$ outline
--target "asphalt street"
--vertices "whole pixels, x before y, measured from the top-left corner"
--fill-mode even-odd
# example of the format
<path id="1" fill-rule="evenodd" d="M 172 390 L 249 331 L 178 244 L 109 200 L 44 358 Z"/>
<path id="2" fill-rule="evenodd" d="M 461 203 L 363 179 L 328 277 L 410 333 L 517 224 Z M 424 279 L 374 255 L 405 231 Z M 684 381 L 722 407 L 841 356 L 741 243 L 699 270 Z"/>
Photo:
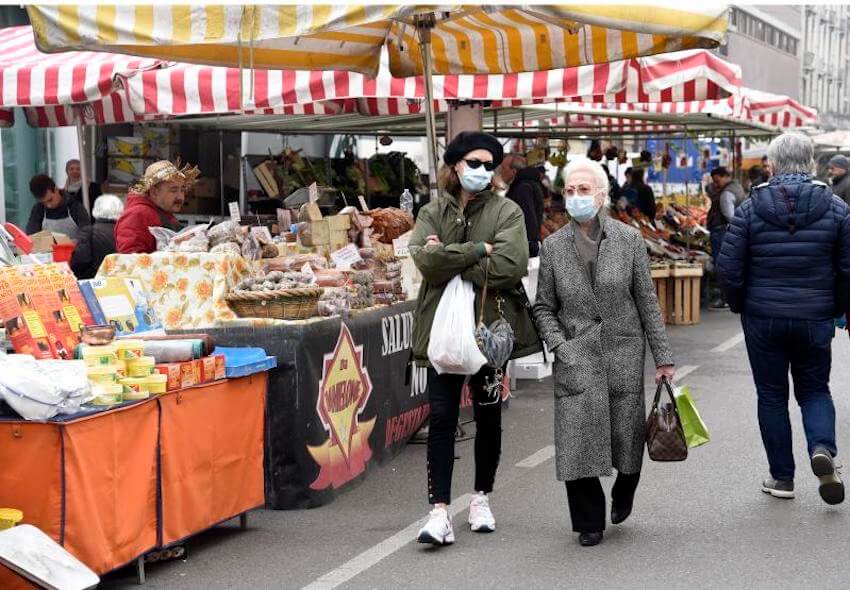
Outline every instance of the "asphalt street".
<path id="1" fill-rule="evenodd" d="M 188 560 L 148 566 L 147 589 L 386 588 L 696 588 L 847 588 L 850 571 L 850 504 L 831 508 L 821 501 L 807 459 L 798 408 L 791 404 L 798 467 L 796 500 L 776 500 L 759 491 L 767 470 L 756 421 L 755 395 L 738 318 L 727 312 L 706 312 L 700 326 L 668 328 L 679 368 L 713 437 L 709 444 L 694 450 L 685 463 L 663 464 L 646 461 L 632 517 L 620 526 L 609 526 L 602 546 L 582 549 L 570 529 L 564 486 L 555 480 L 552 453 L 552 381 L 522 382 L 503 417 L 504 435 L 502 461 L 491 503 L 498 524 L 495 534 L 473 534 L 465 523 L 473 476 L 472 441 L 458 444 L 453 497 L 465 500 L 452 504 L 457 541 L 452 547 L 430 548 L 412 542 L 419 523 L 426 515 L 425 446 L 411 444 L 394 462 L 373 469 L 364 482 L 326 507 L 302 511 L 255 511 L 245 532 L 233 520 L 190 541 Z M 850 447 L 850 363 L 850 344 L 846 332 L 839 332 L 834 342 L 833 393 L 837 405 L 839 463 Z M 130 568 L 107 577 L 104 588 L 137 588 Z"/>

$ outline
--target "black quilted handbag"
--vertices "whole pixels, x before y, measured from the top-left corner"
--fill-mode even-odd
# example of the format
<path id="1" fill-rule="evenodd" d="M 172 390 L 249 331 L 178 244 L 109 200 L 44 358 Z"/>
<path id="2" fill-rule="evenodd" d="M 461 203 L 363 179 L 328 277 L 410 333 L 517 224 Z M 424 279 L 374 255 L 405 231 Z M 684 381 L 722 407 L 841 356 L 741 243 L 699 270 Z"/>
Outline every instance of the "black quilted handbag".
<path id="1" fill-rule="evenodd" d="M 500 317 L 488 326 L 484 324 L 484 312 L 488 289 L 487 284 L 489 273 L 489 258 L 485 267 L 485 278 L 480 307 L 479 318 L 475 336 L 479 348 L 487 360 L 487 366 L 494 369 L 502 369 L 510 358 L 514 348 L 515 338 L 513 330 L 509 323 L 504 317 L 502 309 L 503 300 L 501 296 L 497 296 L 497 309 Z"/>

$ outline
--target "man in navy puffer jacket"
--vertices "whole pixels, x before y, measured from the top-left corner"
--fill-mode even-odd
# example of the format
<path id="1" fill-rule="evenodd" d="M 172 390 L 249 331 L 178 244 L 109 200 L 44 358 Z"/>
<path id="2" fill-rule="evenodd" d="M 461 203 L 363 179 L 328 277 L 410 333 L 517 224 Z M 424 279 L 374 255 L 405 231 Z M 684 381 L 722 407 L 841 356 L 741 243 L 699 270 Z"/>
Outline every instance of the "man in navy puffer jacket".
<path id="1" fill-rule="evenodd" d="M 789 393 L 788 369 L 793 377 L 795 398 L 800 406 L 813 471 L 819 479 L 821 498 L 831 505 L 844 500 L 844 487 L 835 470 L 835 412 L 829 386 L 834 318 L 844 313 L 850 291 L 850 222 L 848 206 L 825 184 L 812 180 L 809 174 L 813 165 L 813 144 L 805 135 L 788 133 L 776 138 L 768 147 L 768 159 L 775 173 L 770 181 L 753 188 L 751 198 L 739 207 L 725 237 L 718 261 L 718 269 L 731 309 L 741 315 L 749 358 L 758 395 L 758 419 L 772 477 L 763 482 L 762 490 L 778 498 L 794 497 L 794 464 L 788 407 Z"/>

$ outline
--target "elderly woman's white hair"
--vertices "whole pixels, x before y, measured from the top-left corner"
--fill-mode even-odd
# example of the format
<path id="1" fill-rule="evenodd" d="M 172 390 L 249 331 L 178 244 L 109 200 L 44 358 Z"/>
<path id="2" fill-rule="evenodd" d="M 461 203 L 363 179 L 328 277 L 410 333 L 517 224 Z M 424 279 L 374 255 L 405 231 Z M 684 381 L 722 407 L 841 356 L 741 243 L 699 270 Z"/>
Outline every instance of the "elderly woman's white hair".
<path id="1" fill-rule="evenodd" d="M 610 184 L 608 177 L 603 169 L 601 164 L 590 160 L 573 160 L 567 164 L 562 175 L 565 186 L 569 186 L 571 176 L 578 171 L 586 171 L 590 173 L 595 177 L 597 186 L 600 190 L 596 197 L 596 202 L 601 207 L 608 201 Z"/>
<path id="2" fill-rule="evenodd" d="M 783 134 L 773 140 L 769 145 L 767 152 L 768 161 L 771 166 L 774 175 L 783 174 L 811 174 L 814 164 L 814 144 L 808 136 L 793 132 Z"/>
<path id="3" fill-rule="evenodd" d="M 121 199 L 115 195 L 111 194 L 104 194 L 97 198 L 92 209 L 92 217 L 96 219 L 116 221 L 124 211 L 124 205 Z"/>

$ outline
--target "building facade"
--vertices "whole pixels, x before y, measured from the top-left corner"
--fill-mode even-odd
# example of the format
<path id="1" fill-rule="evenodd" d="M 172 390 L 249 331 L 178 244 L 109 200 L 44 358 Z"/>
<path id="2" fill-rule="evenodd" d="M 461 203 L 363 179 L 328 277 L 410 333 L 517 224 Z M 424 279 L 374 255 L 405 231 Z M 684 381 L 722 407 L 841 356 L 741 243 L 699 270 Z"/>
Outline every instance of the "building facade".
<path id="1" fill-rule="evenodd" d="M 754 89 L 788 96 L 818 110 L 820 126 L 828 130 L 838 128 L 850 128 L 850 89 L 847 84 L 850 68 L 850 5 L 763 5 L 745 6 L 735 5 L 730 8 L 727 44 L 718 50 L 726 58 L 742 66 L 743 74 L 743 86 Z"/>
<path id="2" fill-rule="evenodd" d="M 826 129 L 850 128 L 850 90 L 848 86 L 848 37 L 850 33 L 850 7 L 846 5 L 813 5 L 804 7 L 802 11 L 802 23 L 803 39 L 801 59 L 802 63 L 801 98 L 803 103 L 817 109 L 819 113 L 820 125 Z"/>
<path id="3" fill-rule="evenodd" d="M 799 100 L 801 92 L 801 65 L 800 56 L 802 40 L 801 23 L 802 8 L 798 6 L 735 6 L 730 8 L 727 44 L 720 48 L 719 53 L 742 68 L 744 87 L 771 93 L 785 95 Z"/>

